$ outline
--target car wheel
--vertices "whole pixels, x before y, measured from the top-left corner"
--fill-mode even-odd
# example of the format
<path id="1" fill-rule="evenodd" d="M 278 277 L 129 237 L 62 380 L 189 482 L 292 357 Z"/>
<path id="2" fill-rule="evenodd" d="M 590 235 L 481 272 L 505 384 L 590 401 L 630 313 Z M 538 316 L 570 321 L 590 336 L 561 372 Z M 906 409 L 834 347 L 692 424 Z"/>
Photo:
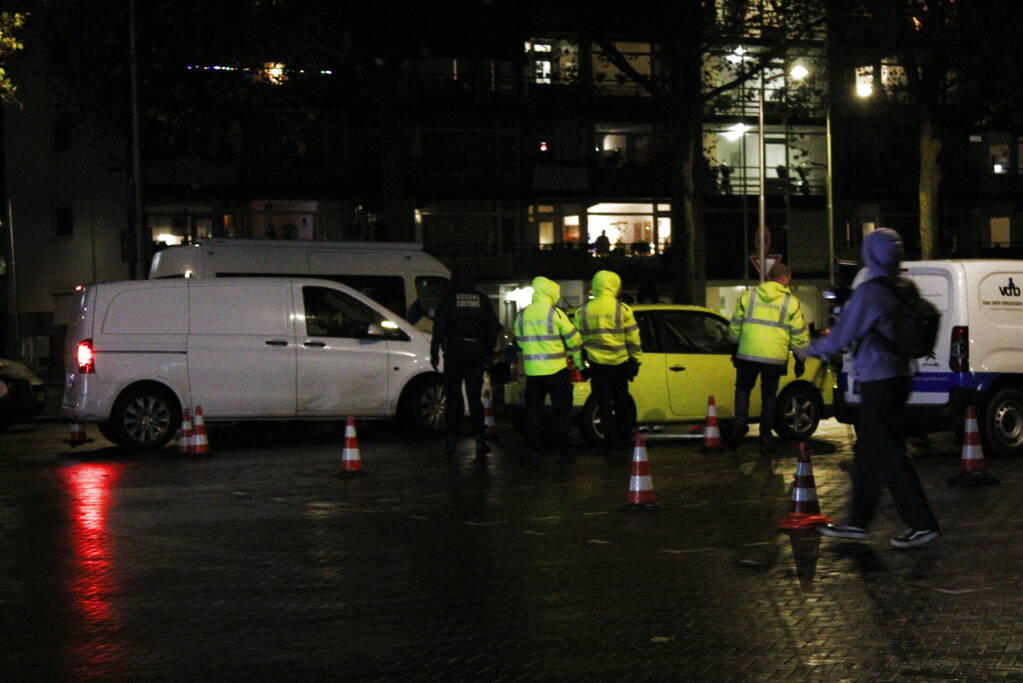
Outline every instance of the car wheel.
<path id="1" fill-rule="evenodd" d="M 138 386 L 127 390 L 117 400 L 112 411 L 107 438 L 122 447 L 138 450 L 156 450 L 162 448 L 175 434 L 181 423 L 181 411 L 177 401 L 171 392 L 164 388 L 156 386 Z"/>
<path id="2" fill-rule="evenodd" d="M 1002 456 L 1023 455 L 1023 392 L 1015 389 L 1003 389 L 994 395 L 987 405 L 982 431 L 986 442 L 993 455 Z"/>
<path id="3" fill-rule="evenodd" d="M 777 404 L 777 411 L 775 425 L 775 430 L 783 439 L 800 440 L 808 439 L 816 430 L 819 424 L 822 412 L 820 396 L 811 385 L 803 384 L 798 384 L 786 388 L 779 396 Z"/>
<path id="4" fill-rule="evenodd" d="M 592 395 L 586 400 L 579 418 L 579 425 L 580 431 L 585 441 L 592 446 L 603 446 L 606 441 L 605 435 L 602 428 L 601 419 L 598 402 Z"/>
<path id="5" fill-rule="evenodd" d="M 445 416 L 446 398 L 443 383 L 440 376 L 430 376 L 415 381 L 406 391 L 400 411 L 402 420 L 413 429 L 419 432 L 429 434 L 440 434 L 445 432 Z"/>

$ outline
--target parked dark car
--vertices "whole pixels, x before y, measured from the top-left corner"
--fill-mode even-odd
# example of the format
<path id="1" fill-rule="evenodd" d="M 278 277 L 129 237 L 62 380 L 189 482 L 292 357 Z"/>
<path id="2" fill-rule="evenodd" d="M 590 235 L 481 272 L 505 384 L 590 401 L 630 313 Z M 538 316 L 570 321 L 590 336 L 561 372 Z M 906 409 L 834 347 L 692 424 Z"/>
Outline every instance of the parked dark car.
<path id="1" fill-rule="evenodd" d="M 5 430 L 13 424 L 33 420 L 45 407 L 46 400 L 44 382 L 23 364 L 15 361 L 0 359 L 0 431 Z"/>

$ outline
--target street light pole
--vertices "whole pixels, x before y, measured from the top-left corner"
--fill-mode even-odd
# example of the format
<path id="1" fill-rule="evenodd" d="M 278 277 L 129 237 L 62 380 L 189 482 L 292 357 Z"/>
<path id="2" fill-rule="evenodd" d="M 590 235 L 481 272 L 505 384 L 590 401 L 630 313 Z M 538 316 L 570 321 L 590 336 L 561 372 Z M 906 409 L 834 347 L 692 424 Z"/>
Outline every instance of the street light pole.
<path id="1" fill-rule="evenodd" d="M 830 286 L 835 286 L 835 246 L 833 168 L 832 133 L 832 108 L 830 102 L 826 109 L 826 127 L 825 131 L 826 143 L 826 217 L 828 236 L 828 273 Z"/>
<path id="2" fill-rule="evenodd" d="M 760 73 L 760 86 L 758 90 L 759 174 L 758 221 L 758 251 L 760 267 L 759 272 L 759 279 L 762 284 L 766 278 L 766 147 L 764 125 L 764 112 L 765 104 L 763 71 Z"/>

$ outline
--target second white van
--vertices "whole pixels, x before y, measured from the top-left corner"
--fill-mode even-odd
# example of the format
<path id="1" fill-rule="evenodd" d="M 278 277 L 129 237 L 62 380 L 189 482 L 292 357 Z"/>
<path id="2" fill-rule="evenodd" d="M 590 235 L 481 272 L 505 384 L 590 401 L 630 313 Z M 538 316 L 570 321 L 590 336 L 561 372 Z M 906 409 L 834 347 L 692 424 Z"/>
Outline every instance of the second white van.
<path id="1" fill-rule="evenodd" d="M 450 283 L 450 271 L 439 260 L 427 253 L 416 243 L 358 242 L 335 242 L 300 240 L 218 239 L 199 239 L 194 245 L 168 247 L 153 255 L 149 279 L 245 277 L 265 276 L 318 278 L 341 282 L 361 292 L 426 331 L 431 331 L 433 313 Z"/>
<path id="2" fill-rule="evenodd" d="M 65 353 L 66 379 L 60 414 L 66 420 L 97 424 L 101 433 L 114 443 L 134 449 L 158 449 L 168 442 L 181 424 L 182 408 L 201 406 L 207 422 L 258 420 L 338 420 L 350 415 L 363 418 L 385 418 L 397 415 L 417 430 L 442 431 L 444 399 L 442 377 L 430 368 L 429 335 L 350 287 L 326 280 L 281 278 L 220 278 L 211 280 L 182 279 L 131 281 L 86 285 L 75 294 Z"/>

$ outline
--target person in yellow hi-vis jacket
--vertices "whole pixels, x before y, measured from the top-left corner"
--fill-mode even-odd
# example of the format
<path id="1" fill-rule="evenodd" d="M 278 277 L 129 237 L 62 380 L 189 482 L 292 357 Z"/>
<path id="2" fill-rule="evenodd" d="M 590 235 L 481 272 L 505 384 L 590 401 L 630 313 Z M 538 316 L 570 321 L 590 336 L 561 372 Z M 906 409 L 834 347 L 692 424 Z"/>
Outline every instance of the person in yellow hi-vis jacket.
<path id="1" fill-rule="evenodd" d="M 631 435 L 635 427 L 635 410 L 629 395 L 628 383 L 638 374 L 642 355 L 640 333 L 631 308 L 618 299 L 622 281 L 616 273 L 602 269 L 593 276 L 590 292 L 594 298 L 584 304 L 575 314 L 574 323 L 581 333 L 588 364 L 586 372 L 589 376 L 592 392 L 597 401 L 605 438 L 605 449 L 616 450 L 629 447 Z"/>
<path id="2" fill-rule="evenodd" d="M 776 414 L 776 396 L 780 377 L 786 374 L 790 352 L 806 346 L 809 342 L 809 332 L 798 300 L 789 289 L 792 278 L 791 269 L 785 264 L 775 263 L 768 272 L 766 281 L 741 296 L 731 319 L 730 328 L 730 339 L 739 344 L 733 360 L 736 370 L 735 397 L 734 401 L 735 425 L 726 444 L 729 450 L 737 450 L 748 429 L 749 397 L 759 375 L 761 383 L 761 401 L 759 446 L 761 454 L 776 452 L 777 447 L 771 434 Z M 802 361 L 797 358 L 796 375 L 802 375 Z"/>
<path id="3" fill-rule="evenodd" d="M 521 311 L 514 324 L 515 341 L 521 349 L 526 380 L 525 402 L 528 457 L 523 457 L 521 461 L 535 464 L 539 462 L 542 437 L 542 412 L 546 396 L 550 394 L 556 429 L 554 444 L 559 462 L 569 462 L 573 459 L 568 442 L 568 430 L 572 398 L 572 390 L 567 360 L 570 355 L 576 368 L 583 369 L 581 336 L 566 314 L 556 306 L 561 294 L 560 285 L 539 275 L 532 282 L 532 302 Z"/>

